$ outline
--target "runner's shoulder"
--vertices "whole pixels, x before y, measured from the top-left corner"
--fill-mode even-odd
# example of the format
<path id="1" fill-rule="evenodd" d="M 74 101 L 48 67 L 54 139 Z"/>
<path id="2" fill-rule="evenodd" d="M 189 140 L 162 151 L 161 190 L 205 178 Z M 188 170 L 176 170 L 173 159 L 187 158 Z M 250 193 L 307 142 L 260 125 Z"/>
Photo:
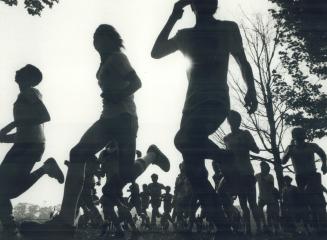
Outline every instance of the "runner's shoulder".
<path id="1" fill-rule="evenodd" d="M 238 30 L 239 28 L 237 23 L 233 21 L 221 21 L 219 20 L 218 22 L 220 26 L 224 27 L 226 30 L 235 31 L 233 30 Z"/>
<path id="2" fill-rule="evenodd" d="M 305 143 L 305 147 L 312 149 L 317 149 L 315 148 L 319 147 L 319 145 L 315 143 L 311 143 L 307 142 Z"/>

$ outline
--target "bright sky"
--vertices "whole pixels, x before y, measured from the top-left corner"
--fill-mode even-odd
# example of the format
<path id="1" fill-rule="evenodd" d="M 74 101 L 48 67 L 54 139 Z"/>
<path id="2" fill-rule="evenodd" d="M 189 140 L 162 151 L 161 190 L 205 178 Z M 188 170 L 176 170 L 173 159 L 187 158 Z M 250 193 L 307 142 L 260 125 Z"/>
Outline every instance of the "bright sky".
<path id="1" fill-rule="evenodd" d="M 126 46 L 126 53 L 135 69 L 142 80 L 144 86 L 136 95 L 140 127 L 137 141 L 138 149 L 145 152 L 148 146 L 153 143 L 157 144 L 170 158 L 172 167 L 170 173 L 163 173 L 156 167 L 152 166 L 138 179 L 138 183 L 142 184 L 150 181 L 150 176 L 153 172 L 160 174 L 159 181 L 164 184 L 173 186 L 178 172 L 178 165 L 181 161 L 181 156 L 174 147 L 173 140 L 178 129 L 187 85 L 186 73 L 187 62 L 179 52 L 161 60 L 155 60 L 150 57 L 150 51 L 157 36 L 172 10 L 174 0 L 99 0 L 95 1 L 83 0 L 62 1 L 51 10 L 45 10 L 41 17 L 30 17 L 22 7 L 8 7 L 1 2 L 0 7 L 0 28 L 1 32 L 0 59 L 0 128 L 12 120 L 12 108 L 18 93 L 18 88 L 14 81 L 14 75 L 16 70 L 28 63 L 38 66 L 43 73 L 44 79 L 38 88 L 43 94 L 45 103 L 52 117 L 51 122 L 46 124 L 46 132 L 47 143 L 44 160 L 50 156 L 55 157 L 66 172 L 63 162 L 68 158 L 70 149 L 75 145 L 88 127 L 99 118 L 101 109 L 100 91 L 95 76 L 99 63 L 99 58 L 92 44 L 93 33 L 97 26 L 102 23 L 113 24 L 121 34 Z M 51 205 L 61 202 L 63 190 L 63 186 L 57 184 L 54 180 L 45 177 L 26 193 L 14 200 L 14 203 L 23 202 Z M 239 22 L 242 10 L 250 15 L 257 13 L 267 14 L 268 5 L 267 0 L 220 0 L 220 7 L 216 16 L 222 19 L 233 20 Z M 184 17 L 176 26 L 175 31 L 179 28 L 194 25 L 194 17 L 191 10 L 186 8 Z M 0 144 L 0 162 L 11 146 L 7 144 Z M 233 69 L 235 65 L 232 59 L 231 66 Z"/>

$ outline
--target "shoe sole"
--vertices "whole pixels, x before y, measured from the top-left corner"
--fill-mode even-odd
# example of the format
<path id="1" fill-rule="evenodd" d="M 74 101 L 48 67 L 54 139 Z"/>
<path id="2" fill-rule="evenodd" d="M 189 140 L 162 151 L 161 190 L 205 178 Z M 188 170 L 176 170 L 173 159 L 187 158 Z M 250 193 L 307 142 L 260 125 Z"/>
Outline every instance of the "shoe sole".
<path id="1" fill-rule="evenodd" d="M 59 167 L 57 163 L 54 158 L 50 158 L 45 162 L 52 165 L 53 167 L 54 173 L 55 174 L 50 177 L 52 177 L 56 179 L 57 179 L 57 180 L 60 184 L 64 183 L 64 177 L 63 173 Z"/>

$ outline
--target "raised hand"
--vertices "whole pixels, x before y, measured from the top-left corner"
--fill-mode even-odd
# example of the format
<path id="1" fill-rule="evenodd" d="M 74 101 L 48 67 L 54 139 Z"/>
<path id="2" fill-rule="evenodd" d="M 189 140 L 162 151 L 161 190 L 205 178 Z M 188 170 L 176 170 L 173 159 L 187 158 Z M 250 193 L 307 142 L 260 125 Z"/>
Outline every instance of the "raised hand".
<path id="1" fill-rule="evenodd" d="M 175 19 L 179 19 L 182 18 L 184 12 L 183 8 L 190 4 L 190 1 L 188 0 L 179 0 L 179 1 L 175 3 L 173 11 L 171 16 L 175 18 Z"/>
<path id="2" fill-rule="evenodd" d="M 245 102 L 245 106 L 248 111 L 249 114 L 253 114 L 257 109 L 258 105 L 258 103 L 255 90 L 248 90 L 247 94 L 246 95 L 244 100 Z"/>

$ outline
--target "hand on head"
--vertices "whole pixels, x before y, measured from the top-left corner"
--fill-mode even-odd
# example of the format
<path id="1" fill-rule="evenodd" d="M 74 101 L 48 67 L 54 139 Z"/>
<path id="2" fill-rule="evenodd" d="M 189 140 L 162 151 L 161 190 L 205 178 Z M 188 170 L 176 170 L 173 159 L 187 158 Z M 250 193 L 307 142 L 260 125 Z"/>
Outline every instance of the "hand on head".
<path id="1" fill-rule="evenodd" d="M 190 1 L 188 0 L 179 0 L 179 1 L 175 3 L 172 15 L 173 16 L 177 19 L 179 19 L 183 16 L 184 10 L 182 9 L 188 5 L 190 5 Z"/>

